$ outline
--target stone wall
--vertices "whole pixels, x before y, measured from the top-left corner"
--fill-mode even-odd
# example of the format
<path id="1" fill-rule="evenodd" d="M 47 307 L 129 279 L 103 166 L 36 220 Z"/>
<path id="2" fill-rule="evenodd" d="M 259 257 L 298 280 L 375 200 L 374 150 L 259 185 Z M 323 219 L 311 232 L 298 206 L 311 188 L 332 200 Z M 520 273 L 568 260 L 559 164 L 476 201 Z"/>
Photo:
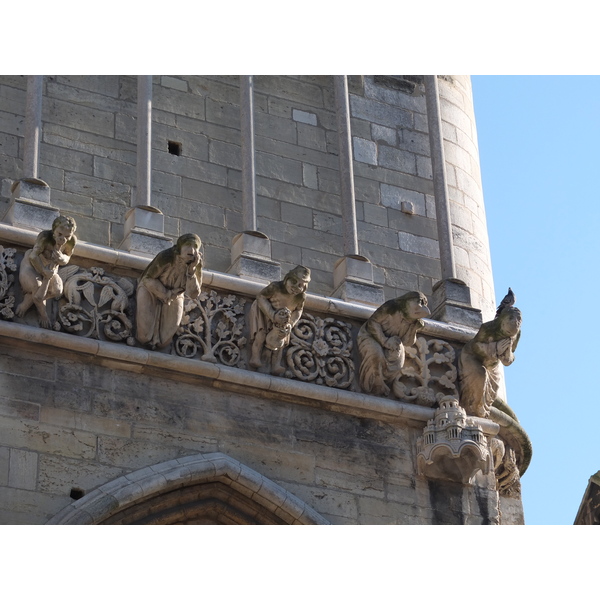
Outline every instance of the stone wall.
<path id="1" fill-rule="evenodd" d="M 431 481 L 415 476 L 415 440 L 422 432 L 422 423 L 361 417 L 297 402 L 216 388 L 192 376 L 174 375 L 141 367 L 123 370 L 110 361 L 58 349 L 33 351 L 30 343 L 1 339 L 0 354 L 0 523 L 44 523 L 73 501 L 72 493 L 88 492 L 127 473 L 171 459 L 203 453 L 222 452 L 285 488 L 334 524 L 355 524 L 490 523 L 498 519 L 494 477 L 479 475 L 475 487 Z"/>
<path id="2" fill-rule="evenodd" d="M 359 249 L 374 265 L 375 282 L 383 286 L 386 299 L 417 289 L 428 295 L 440 275 L 440 269 L 423 78 L 358 76 L 349 78 Z M 272 239 L 272 259 L 281 263 L 283 272 L 299 263 L 313 270 L 311 291 L 329 296 L 333 291 L 333 265 L 343 254 L 337 132 L 332 78 L 327 76 L 255 76 L 254 84 L 258 228 Z M 239 82 L 236 76 L 155 76 L 153 88 L 153 148 L 152 203 L 165 213 L 165 233 L 174 238 L 187 231 L 199 234 L 205 243 L 206 267 L 225 272 L 230 264 L 231 239 L 242 230 Z M 52 205 L 77 219 L 79 238 L 91 243 L 119 247 L 123 238 L 124 214 L 131 204 L 136 182 L 136 78 L 124 76 L 45 76 L 40 154 L 40 177 L 50 184 Z M 471 287 L 474 306 L 483 310 L 484 320 L 493 316 L 494 300 L 469 77 L 441 77 L 440 92 L 458 276 Z M 0 176 L 3 180 L 2 201 L 6 207 L 11 182 L 21 177 L 26 77 L 4 76 L 0 78 Z"/>
<path id="3" fill-rule="evenodd" d="M 0 337 L 0 523 L 44 523 L 80 495 L 136 471 L 168 460 L 220 451 L 289 491 L 332 523 L 522 523 L 521 498 L 498 498 L 493 474 L 479 474 L 472 485 L 431 480 L 417 474 L 416 441 L 433 411 L 426 407 L 360 394 L 355 379 L 344 390 L 290 378 L 277 378 L 226 366 L 206 366 L 208 362 L 106 341 L 101 336 L 93 353 L 82 335 L 42 331 L 33 310 Z M 323 317 L 341 315 L 332 296 L 334 264 L 343 254 L 337 131 L 332 77 L 254 77 L 258 229 L 271 238 L 272 257 L 285 271 L 299 263 L 313 270 L 307 312 Z M 441 275 L 423 82 L 420 76 L 352 76 L 349 81 L 359 249 L 374 265 L 374 278 L 389 299 L 417 289 L 429 295 Z M 135 201 L 137 78 L 126 76 L 45 76 L 39 176 L 51 186 L 51 205 L 78 221 L 76 261 L 83 269 L 99 265 L 95 256 L 108 256 L 103 266 L 115 276 L 136 280 L 145 261 L 119 249 L 123 240 L 125 213 Z M 165 233 L 173 239 L 184 233 L 199 233 L 205 245 L 205 288 L 232 289 L 213 285 L 230 266 L 232 238 L 242 230 L 239 79 L 232 76 L 155 76 L 153 80 L 152 203 L 165 214 Z M 495 308 L 469 78 L 452 76 L 439 79 L 449 189 L 458 276 L 470 286 L 474 307 L 482 309 L 484 320 L 492 319 Z M 26 77 L 0 76 L 0 214 L 7 208 L 12 183 L 22 177 Z M 526 437 L 509 414 L 494 414 L 506 441 L 517 449 Z M 36 234 L 3 225 L 2 244 L 18 246 L 18 261 Z M 354 332 L 372 308 L 355 304 L 349 318 Z M 235 277 L 249 300 L 263 286 Z M 243 383 L 250 375 L 259 378 L 251 388 Z"/>

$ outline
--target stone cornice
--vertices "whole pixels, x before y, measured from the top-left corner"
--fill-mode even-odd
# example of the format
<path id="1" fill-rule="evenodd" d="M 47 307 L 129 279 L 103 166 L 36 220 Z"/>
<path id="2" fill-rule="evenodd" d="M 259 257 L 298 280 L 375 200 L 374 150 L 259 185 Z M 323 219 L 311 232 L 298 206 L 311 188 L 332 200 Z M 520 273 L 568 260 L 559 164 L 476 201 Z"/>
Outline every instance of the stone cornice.
<path id="1" fill-rule="evenodd" d="M 97 357 L 100 363 L 110 368 L 156 375 L 167 372 L 197 379 L 205 385 L 290 402 L 315 405 L 338 412 L 390 421 L 409 421 L 426 422 L 434 416 L 434 409 L 388 399 L 304 382 L 176 356 L 154 351 L 77 336 L 0 320 L 0 338 L 4 338 L 4 343 L 32 344 L 39 349 L 41 345 L 49 355 L 54 350 Z M 491 420 L 475 418 L 487 435 L 496 435 L 500 427 Z"/>
<path id="2" fill-rule="evenodd" d="M 40 345 L 60 351 L 97 357 L 99 361 L 115 369 L 149 373 L 159 376 L 167 372 L 197 379 L 206 385 L 290 402 L 315 405 L 330 410 L 388 421 L 413 421 L 425 423 L 435 415 L 433 409 L 400 401 L 314 384 L 172 355 L 140 348 L 77 336 L 0 320 L 0 336 L 15 343 Z M 474 419 L 488 436 L 500 433 L 511 441 L 517 453 L 521 474 L 525 471 L 531 459 L 531 442 L 517 420 L 505 412 L 492 408 L 491 419 Z M 117 267 L 142 272 L 151 259 L 124 251 L 78 241 L 73 257 L 91 261 L 106 270 Z M 373 307 L 308 293 L 305 306 L 306 310 L 364 321 L 374 312 Z M 203 269 L 203 286 L 251 297 L 255 297 L 267 283 L 237 276 Z M 477 330 L 424 318 L 425 324 L 422 334 L 447 340 L 465 343 L 474 337 Z M 0 223 L 0 244 L 32 247 L 39 232 L 23 229 Z"/>
<path id="3" fill-rule="evenodd" d="M 95 264 L 108 270 L 108 266 L 126 268 L 142 272 L 149 263 L 152 258 L 135 255 L 124 251 L 78 241 L 73 253 L 73 257 L 94 261 Z M 372 306 L 345 301 L 336 298 L 307 293 L 305 307 L 306 311 L 312 311 L 362 320 L 367 320 L 375 310 Z M 224 273 L 203 269 L 203 286 L 254 297 L 264 288 L 267 283 Z M 473 338 L 476 333 L 476 329 L 425 319 L 425 327 L 420 333 L 460 342 L 466 342 Z M 30 247 L 34 245 L 38 232 L 24 229 L 0 223 L 0 243 Z"/>

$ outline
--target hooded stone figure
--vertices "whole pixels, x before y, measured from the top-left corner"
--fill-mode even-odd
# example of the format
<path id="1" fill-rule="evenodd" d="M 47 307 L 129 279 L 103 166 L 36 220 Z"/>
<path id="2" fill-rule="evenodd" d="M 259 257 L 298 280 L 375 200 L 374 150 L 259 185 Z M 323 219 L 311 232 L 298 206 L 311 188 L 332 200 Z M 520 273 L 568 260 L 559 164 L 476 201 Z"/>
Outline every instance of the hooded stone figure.
<path id="1" fill-rule="evenodd" d="M 387 395 L 394 380 L 400 373 L 405 361 L 405 346 L 415 345 L 417 331 L 425 326 L 421 319 L 430 315 L 425 295 L 419 292 L 409 292 L 401 297 L 387 301 L 376 310 L 360 329 L 357 338 L 358 348 L 361 359 L 359 378 L 361 389 L 366 393 L 377 395 Z"/>
<path id="2" fill-rule="evenodd" d="M 181 322 L 184 308 L 184 294 L 193 299 L 197 298 L 201 291 L 202 275 L 201 239 L 196 234 L 186 234 L 177 239 L 176 245 L 157 254 L 144 271 L 140 277 L 137 290 L 136 337 L 140 343 L 149 345 L 153 348 L 164 348 L 170 343 Z"/>

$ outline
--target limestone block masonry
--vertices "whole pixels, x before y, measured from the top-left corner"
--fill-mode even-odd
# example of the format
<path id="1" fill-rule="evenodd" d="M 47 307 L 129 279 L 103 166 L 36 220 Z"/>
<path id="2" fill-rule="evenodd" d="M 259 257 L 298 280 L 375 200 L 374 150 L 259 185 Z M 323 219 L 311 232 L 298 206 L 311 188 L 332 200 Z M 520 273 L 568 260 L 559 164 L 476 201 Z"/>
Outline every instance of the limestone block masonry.
<path id="1" fill-rule="evenodd" d="M 365 393 L 360 384 L 357 334 L 379 304 L 418 291 L 436 309 L 441 271 L 423 76 L 351 76 L 347 78 L 359 266 L 345 256 L 334 77 L 328 76 L 253 76 L 256 232 L 244 231 L 240 78 L 236 76 L 152 76 L 151 206 L 160 217 L 161 243 L 195 233 L 202 241 L 202 290 L 183 299 L 183 314 L 173 338 L 154 345 L 136 340 L 138 280 L 153 254 L 130 245 L 137 194 L 137 77 L 44 75 L 37 177 L 48 185 L 51 210 L 77 221 L 77 244 L 62 276 L 64 294 L 47 300 L 47 324 L 33 309 L 17 315 L 24 293 L 18 278 L 24 258 L 42 227 L 15 220 L 14 191 L 23 179 L 27 76 L 0 76 L 0 217 L 0 345 L 0 524 L 90 523 L 521 524 L 524 520 L 518 483 L 531 458 L 531 444 L 505 400 L 503 381 L 485 416 L 471 418 L 482 452 L 476 469 L 452 480 L 443 465 L 424 468 L 420 441 L 442 395 L 458 401 L 461 387 L 456 372 L 462 349 L 476 335 L 478 326 L 426 318 L 387 394 Z M 468 308 L 487 322 L 494 319 L 495 305 L 470 81 L 468 76 L 438 76 L 443 136 L 457 277 L 471 301 Z M 271 369 L 251 367 L 250 307 L 266 285 L 300 265 L 311 271 L 303 312 Z M 338 292 L 351 276 L 376 290 L 362 300 Z M 499 494 L 498 478 L 511 471 L 511 494 Z M 246 262 L 260 258 L 263 272 Z M 452 313 L 444 303 L 439 315 Z"/>
<path id="2" fill-rule="evenodd" d="M 374 265 L 374 282 L 383 286 L 386 300 L 417 289 L 429 296 L 440 275 L 425 100 L 422 78 L 408 86 L 405 78 L 358 76 L 348 78 L 353 144 L 357 223 L 360 251 Z M 271 239 L 272 261 L 280 263 L 282 274 L 300 263 L 313 271 L 312 292 L 329 296 L 334 292 L 333 267 L 343 255 L 339 170 L 333 78 L 326 76 L 254 76 L 257 213 L 258 229 Z M 225 272 L 230 268 L 232 239 L 242 231 L 242 192 L 239 78 L 234 76 L 153 77 L 152 178 L 152 204 L 164 214 L 164 235 L 174 240 L 184 233 L 198 233 L 205 245 L 205 268 Z M 133 204 L 136 182 L 136 78 L 128 76 L 44 76 L 39 175 L 51 188 L 52 206 L 77 220 L 81 240 L 119 249 L 125 237 L 125 214 Z M 474 306 L 482 311 L 484 321 L 493 318 L 494 300 L 470 81 L 466 76 L 443 76 L 438 79 L 458 278 L 470 286 Z M 1 76 L 0 81 L 0 178 L 10 182 L 21 179 L 22 161 L 19 146 L 25 114 L 26 76 Z M 2 197 L 1 201 L 7 209 L 10 198 Z"/>

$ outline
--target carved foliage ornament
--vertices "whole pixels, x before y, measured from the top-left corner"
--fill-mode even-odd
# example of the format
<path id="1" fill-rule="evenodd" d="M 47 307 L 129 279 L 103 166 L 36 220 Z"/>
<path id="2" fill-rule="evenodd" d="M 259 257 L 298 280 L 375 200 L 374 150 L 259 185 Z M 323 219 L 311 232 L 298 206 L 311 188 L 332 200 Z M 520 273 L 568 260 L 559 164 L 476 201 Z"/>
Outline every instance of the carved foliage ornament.
<path id="1" fill-rule="evenodd" d="M 125 340 L 130 345 L 134 344 L 132 323 L 127 314 L 129 310 L 129 300 L 135 288 L 130 281 L 124 278 L 117 280 L 105 275 L 103 269 L 96 267 L 81 271 L 78 266 L 68 266 L 58 272 L 64 280 L 64 297 L 59 304 L 59 324 L 65 331 L 96 339 L 104 338 L 117 342 Z"/>
<path id="2" fill-rule="evenodd" d="M 3 319 L 10 319 L 14 317 L 13 309 L 15 302 L 15 297 L 12 295 L 7 295 L 14 281 L 14 273 L 17 268 L 14 258 L 16 250 L 12 248 L 4 248 L 0 245 L 0 317 Z"/>
<path id="3" fill-rule="evenodd" d="M 433 407 L 444 397 L 450 395 L 458 398 L 458 392 L 455 384 L 457 379 L 457 370 L 455 364 L 455 351 L 448 342 L 437 339 L 426 340 L 422 337 L 418 337 L 415 346 L 406 348 L 406 359 L 400 375 L 393 382 L 393 393 L 400 400 L 426 406 Z"/>
<path id="4" fill-rule="evenodd" d="M 352 340 L 350 324 L 331 318 L 322 319 L 305 313 L 291 332 L 290 344 L 287 350 L 286 359 L 289 375 L 303 381 L 312 381 L 316 383 L 344 389 L 350 387 L 354 378 L 354 364 L 352 358 Z"/>
<path id="5" fill-rule="evenodd" d="M 244 323 L 244 306 L 247 300 L 238 298 L 234 295 L 220 296 L 214 290 L 209 293 L 203 292 L 194 300 L 188 300 L 184 307 L 184 315 L 174 341 L 175 352 L 180 356 L 193 359 L 199 352 L 201 360 L 215 363 L 220 363 L 229 366 L 245 366 L 241 351 L 247 340 L 243 335 Z"/>

